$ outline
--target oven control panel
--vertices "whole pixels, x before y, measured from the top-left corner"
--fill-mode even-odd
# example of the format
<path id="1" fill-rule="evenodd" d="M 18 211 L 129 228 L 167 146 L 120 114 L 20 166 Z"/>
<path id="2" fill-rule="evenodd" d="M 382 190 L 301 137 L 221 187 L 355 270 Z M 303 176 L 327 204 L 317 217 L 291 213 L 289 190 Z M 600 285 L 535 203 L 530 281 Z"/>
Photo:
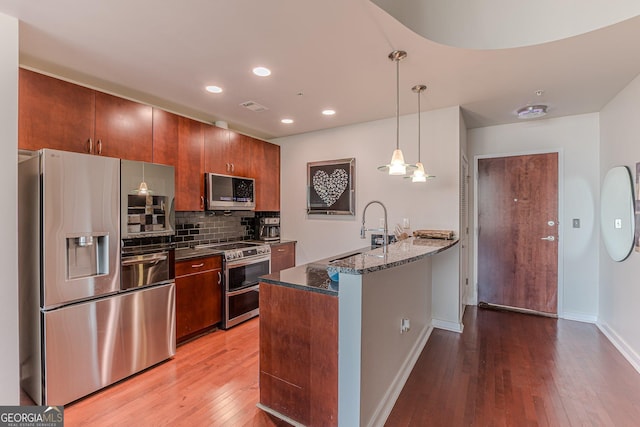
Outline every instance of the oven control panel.
<path id="1" fill-rule="evenodd" d="M 224 252 L 225 258 L 228 261 L 237 260 L 270 254 L 271 250 L 269 245 L 263 245 L 261 246 L 257 246 L 240 250 L 227 250 Z"/>

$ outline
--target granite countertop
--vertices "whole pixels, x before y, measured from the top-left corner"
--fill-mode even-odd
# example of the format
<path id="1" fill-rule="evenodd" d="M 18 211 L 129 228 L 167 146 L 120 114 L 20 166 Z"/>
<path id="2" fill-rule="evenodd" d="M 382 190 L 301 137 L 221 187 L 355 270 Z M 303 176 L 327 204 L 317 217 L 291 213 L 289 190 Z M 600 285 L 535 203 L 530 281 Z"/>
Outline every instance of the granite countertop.
<path id="1" fill-rule="evenodd" d="M 338 296 L 339 283 L 331 280 L 328 275 L 328 270 L 339 273 L 356 274 L 365 274 L 405 264 L 439 253 L 457 244 L 458 240 L 425 239 L 409 238 L 389 245 L 387 254 L 383 254 L 383 248 L 372 249 L 368 247 L 338 255 L 304 265 L 298 266 L 265 276 L 261 277 L 261 281 L 272 284 L 280 285 Z"/>

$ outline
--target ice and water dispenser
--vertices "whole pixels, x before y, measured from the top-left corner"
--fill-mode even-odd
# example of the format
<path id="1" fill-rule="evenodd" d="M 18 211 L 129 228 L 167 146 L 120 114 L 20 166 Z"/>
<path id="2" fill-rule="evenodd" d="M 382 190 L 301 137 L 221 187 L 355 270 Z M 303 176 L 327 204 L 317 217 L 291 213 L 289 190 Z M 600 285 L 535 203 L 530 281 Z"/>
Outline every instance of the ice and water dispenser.
<path id="1" fill-rule="evenodd" d="M 70 236 L 66 238 L 67 243 L 66 247 L 67 253 L 67 271 L 68 279 L 76 279 L 109 274 L 109 237 L 107 233 L 93 233 Z"/>

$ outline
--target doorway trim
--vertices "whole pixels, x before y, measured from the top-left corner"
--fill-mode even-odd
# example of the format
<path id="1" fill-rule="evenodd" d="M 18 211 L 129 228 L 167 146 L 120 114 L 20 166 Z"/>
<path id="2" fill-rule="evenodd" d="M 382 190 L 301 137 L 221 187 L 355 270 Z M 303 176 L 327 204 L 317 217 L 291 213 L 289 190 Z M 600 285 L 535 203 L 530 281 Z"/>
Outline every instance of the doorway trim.
<path id="1" fill-rule="evenodd" d="M 564 249 L 564 150 L 561 148 L 549 148 L 551 149 L 519 151 L 478 155 L 474 155 L 473 170 L 473 178 L 474 182 L 473 191 L 473 286 L 472 294 L 474 300 L 470 302 L 474 305 L 478 305 L 478 193 L 478 163 L 480 159 L 508 157 L 513 156 L 555 153 L 559 154 L 558 155 L 558 259 L 557 302 L 557 314 L 559 318 L 564 318 L 564 265 L 563 261 Z"/>

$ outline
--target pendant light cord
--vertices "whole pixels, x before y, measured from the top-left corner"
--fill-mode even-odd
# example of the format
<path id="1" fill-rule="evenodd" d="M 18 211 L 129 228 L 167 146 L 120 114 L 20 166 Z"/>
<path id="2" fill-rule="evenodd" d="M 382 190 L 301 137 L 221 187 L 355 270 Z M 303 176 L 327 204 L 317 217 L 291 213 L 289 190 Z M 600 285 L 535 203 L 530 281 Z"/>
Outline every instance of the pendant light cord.
<path id="1" fill-rule="evenodd" d="M 421 162 L 421 149 L 420 145 L 421 137 L 421 110 L 420 97 L 421 91 L 418 91 L 418 162 Z"/>
<path id="2" fill-rule="evenodd" d="M 399 149 L 399 113 L 400 115 L 399 106 L 399 92 L 400 88 L 399 81 L 400 81 L 399 76 L 399 66 L 400 58 L 396 58 L 395 63 L 396 61 L 396 95 L 397 93 L 396 100 L 396 149 Z"/>

